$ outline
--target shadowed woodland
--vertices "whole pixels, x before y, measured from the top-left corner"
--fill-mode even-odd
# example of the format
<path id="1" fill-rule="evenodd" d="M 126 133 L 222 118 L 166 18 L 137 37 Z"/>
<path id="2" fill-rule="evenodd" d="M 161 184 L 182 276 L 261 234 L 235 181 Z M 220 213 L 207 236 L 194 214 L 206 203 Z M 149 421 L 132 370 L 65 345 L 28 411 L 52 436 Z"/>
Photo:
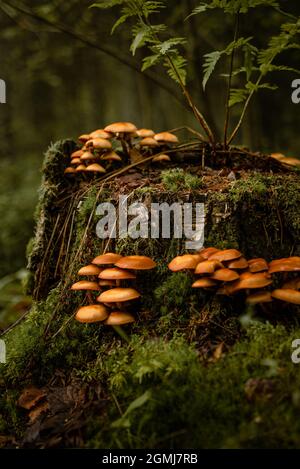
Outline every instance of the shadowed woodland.
<path id="1" fill-rule="evenodd" d="M 0 2 L 1 76 L 7 87 L 7 104 L 0 104 L 1 159 L 0 184 L 0 278 L 0 332 L 7 345 L 7 364 L 0 364 L 0 447 L 69 448 L 298 448 L 300 435 L 299 416 L 299 372 L 291 357 L 293 340 L 300 337 L 299 312 L 300 201 L 299 180 L 299 105 L 292 103 L 292 81 L 299 77 L 300 6 L 291 1 L 225 2 L 192 0 L 155 2 L 102 1 L 91 7 L 91 1 L 7 1 Z M 205 202 L 205 247 L 214 247 L 218 258 L 199 257 L 193 267 L 170 268 L 172 261 L 187 254 L 183 239 L 118 239 L 101 241 L 96 235 L 96 205 L 101 202 L 116 201 L 120 194 L 149 206 L 150 202 Z M 92 260 L 108 251 L 122 256 L 141 255 L 150 257 L 156 264 L 142 273 L 130 266 L 133 277 L 126 277 L 123 284 L 140 295 L 128 300 L 129 323 L 123 327 L 81 323 L 77 312 L 110 290 L 98 291 L 97 277 L 88 280 L 87 293 L 82 290 L 80 269 L 93 262 L 93 275 L 100 275 L 103 265 Z M 112 143 L 100 150 L 90 134 L 115 122 L 133 122 L 137 129 L 153 129 L 154 140 L 161 131 L 171 131 L 175 141 L 157 140 L 143 147 L 142 136 L 117 130 L 108 137 Z M 240 282 L 248 273 L 257 275 L 267 300 L 257 301 Z M 216 271 L 198 270 L 207 284 L 196 289 L 197 265 L 208 260 Z M 81 158 L 83 154 L 99 169 L 86 171 L 90 163 L 85 161 L 81 172 L 74 169 L 74 151 Z M 287 283 L 294 296 L 290 301 L 272 295 Z M 228 281 L 217 269 L 228 270 L 230 261 L 240 261 Z M 249 95 L 252 99 L 234 139 L 230 141 Z M 259 258 L 266 264 L 252 271 L 249 260 Z M 268 63 L 266 83 L 254 79 Z M 112 27 L 122 14 L 122 8 L 129 8 L 118 28 L 111 34 Z M 114 317 L 103 299 L 103 321 Z M 205 117 L 213 137 L 201 125 L 198 108 Z M 152 157 L 163 154 L 169 157 L 162 162 L 153 162 Z M 151 53 L 153 65 L 141 70 Z M 106 160 L 110 150 L 115 153 L 115 161 Z M 119 268 L 117 261 L 108 264 L 110 268 Z M 222 257 L 225 250 L 230 252 L 231 258 Z M 277 259 L 285 259 L 279 269 Z"/>

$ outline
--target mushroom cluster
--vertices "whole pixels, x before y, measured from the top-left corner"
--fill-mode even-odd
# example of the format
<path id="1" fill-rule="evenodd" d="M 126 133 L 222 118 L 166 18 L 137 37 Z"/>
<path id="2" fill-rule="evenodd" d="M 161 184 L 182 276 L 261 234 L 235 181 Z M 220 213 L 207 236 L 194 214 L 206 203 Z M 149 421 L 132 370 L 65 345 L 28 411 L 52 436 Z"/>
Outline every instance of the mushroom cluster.
<path id="1" fill-rule="evenodd" d="M 162 153 L 178 142 L 177 136 L 170 132 L 164 132 L 156 133 L 152 130 L 143 128 L 139 129 L 133 124 L 129 122 L 119 122 L 108 125 L 103 129 L 95 130 L 89 134 L 83 134 L 78 137 L 79 142 L 78 149 L 71 154 L 71 159 L 69 165 L 64 172 L 67 177 L 77 174 L 85 174 L 100 175 L 115 168 L 117 164 L 122 164 L 128 161 L 133 162 L 134 155 L 141 159 L 153 155 L 152 163 L 163 163 L 171 161 L 169 155 Z M 119 141 L 122 151 L 116 150 Z M 159 155 L 155 156 L 156 151 Z"/>
<path id="2" fill-rule="evenodd" d="M 264 258 L 258 258 L 247 260 L 240 251 L 233 249 L 220 250 L 214 247 L 209 247 L 201 250 L 195 254 L 187 254 L 174 258 L 170 263 L 168 267 L 172 272 L 185 271 L 190 271 L 197 277 L 191 286 L 194 288 L 206 289 L 220 295 L 224 295 L 231 296 L 239 292 L 246 293 L 245 302 L 252 305 L 272 302 L 274 298 L 288 303 L 300 305 L 300 279 L 299 275 L 293 278 L 288 278 L 300 271 L 300 257 L 296 256 L 292 257 L 273 260 L 269 264 Z M 283 272 L 283 283 L 281 287 L 272 291 L 273 277 Z M 282 279 L 278 278 L 277 283 Z"/>
<path id="3" fill-rule="evenodd" d="M 150 257 L 134 255 L 125 257 L 115 253 L 108 252 L 93 259 L 91 263 L 81 268 L 78 272 L 79 276 L 89 277 L 87 280 L 80 280 L 72 285 L 71 290 L 88 292 L 86 296 L 89 304 L 85 306 L 81 306 L 76 312 L 75 319 L 80 322 L 85 323 L 103 322 L 105 324 L 111 326 L 118 326 L 134 322 L 135 318 L 131 311 L 134 302 L 139 299 L 141 295 L 132 285 L 136 278 L 137 272 L 152 269 L 157 265 Z M 94 291 L 97 293 L 96 304 L 93 295 Z"/>

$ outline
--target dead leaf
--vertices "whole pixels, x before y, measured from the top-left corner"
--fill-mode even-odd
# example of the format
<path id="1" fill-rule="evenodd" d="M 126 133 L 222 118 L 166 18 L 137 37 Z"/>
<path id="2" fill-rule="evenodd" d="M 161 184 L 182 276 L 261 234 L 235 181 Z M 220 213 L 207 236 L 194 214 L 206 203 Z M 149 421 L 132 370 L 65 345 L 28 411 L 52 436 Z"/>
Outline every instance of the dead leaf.
<path id="1" fill-rule="evenodd" d="M 38 402 L 46 396 L 45 390 L 32 387 L 24 390 L 20 396 L 17 402 L 18 406 L 19 406 L 28 410 L 32 409 Z"/>

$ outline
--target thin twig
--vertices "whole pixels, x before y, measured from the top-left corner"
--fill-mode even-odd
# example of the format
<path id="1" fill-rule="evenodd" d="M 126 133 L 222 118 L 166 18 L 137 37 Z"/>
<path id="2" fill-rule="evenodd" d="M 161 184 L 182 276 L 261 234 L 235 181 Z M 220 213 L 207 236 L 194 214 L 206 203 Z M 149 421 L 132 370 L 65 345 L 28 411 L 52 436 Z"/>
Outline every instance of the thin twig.
<path id="1" fill-rule="evenodd" d="M 231 89 L 233 70 L 235 51 L 235 47 L 233 46 L 231 54 L 230 65 L 230 69 L 229 76 L 227 93 L 226 106 L 226 112 L 224 128 L 224 146 L 226 149 L 227 145 L 227 137 L 228 129 L 230 114 L 230 108 L 229 104 L 230 100 Z M 239 31 L 239 11 L 236 15 L 235 27 L 234 38 L 234 44 L 236 43 Z"/>

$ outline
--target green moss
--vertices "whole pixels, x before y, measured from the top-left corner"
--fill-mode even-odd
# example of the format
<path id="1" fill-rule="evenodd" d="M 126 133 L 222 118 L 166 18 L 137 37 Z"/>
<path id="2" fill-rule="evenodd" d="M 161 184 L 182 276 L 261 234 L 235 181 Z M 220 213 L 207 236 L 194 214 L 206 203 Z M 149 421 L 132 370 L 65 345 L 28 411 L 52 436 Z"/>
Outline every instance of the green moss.
<path id="1" fill-rule="evenodd" d="M 299 412 L 299 388 L 300 380 L 297 367 L 290 360 L 292 338 L 300 334 L 299 330 L 290 335 L 282 326 L 254 324 L 247 331 L 245 339 L 217 362 L 205 367 L 199 361 L 194 345 L 188 345 L 179 335 L 166 342 L 159 339 L 143 342 L 138 338 L 127 347 L 116 348 L 103 363 L 101 377 L 107 376 L 109 392 L 123 412 L 121 419 L 113 402 L 106 417 L 95 421 L 88 426 L 88 447 L 150 448 L 210 448 L 297 447 L 300 433 Z"/>
<path id="2" fill-rule="evenodd" d="M 202 185 L 202 181 L 199 177 L 186 172 L 182 169 L 178 168 L 167 170 L 162 172 L 161 177 L 162 182 L 166 190 L 173 192 L 180 190 L 194 190 L 199 189 Z"/>

